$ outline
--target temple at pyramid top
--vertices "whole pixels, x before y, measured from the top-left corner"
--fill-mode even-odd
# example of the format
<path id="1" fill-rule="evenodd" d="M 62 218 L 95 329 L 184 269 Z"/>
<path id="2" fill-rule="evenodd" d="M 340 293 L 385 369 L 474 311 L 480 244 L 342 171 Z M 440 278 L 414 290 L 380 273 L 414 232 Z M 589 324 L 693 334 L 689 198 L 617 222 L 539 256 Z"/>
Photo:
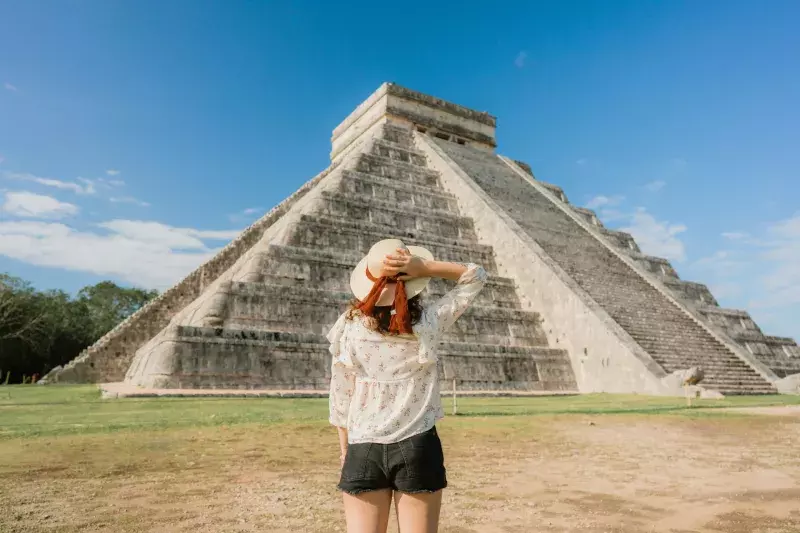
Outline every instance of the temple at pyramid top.
<path id="1" fill-rule="evenodd" d="M 704 375 L 694 391 L 704 395 L 800 392 L 800 348 L 793 339 L 765 334 L 745 310 L 722 308 L 705 285 L 681 279 L 668 260 L 644 253 L 630 234 L 605 227 L 593 211 L 570 204 L 562 188 L 537 179 L 528 164 L 496 154 L 496 117 L 385 82 L 333 130 L 330 165 L 244 231 L 223 250 L 108 333 L 68 365 L 52 370 L 43 382 L 119 382 L 126 390 L 223 389 L 299 390 L 324 395 L 329 383 L 330 356 L 325 334 L 351 299 L 348 282 L 350 271 L 376 240 L 393 237 L 425 247 L 441 260 L 483 264 L 489 275 L 485 289 L 444 339 L 439 352 L 439 373 L 463 391 L 603 392 L 683 395 L 684 380 Z M 439 279 L 429 286 L 425 299 L 443 295 L 451 285 Z"/>
<path id="2" fill-rule="evenodd" d="M 407 126 L 444 140 L 448 140 L 492 153 L 496 146 L 495 136 L 496 118 L 486 112 L 481 112 L 387 82 L 383 84 L 334 129 L 331 141 L 332 145 L 331 160 L 335 160 L 376 124 L 389 122 L 402 126 Z"/>

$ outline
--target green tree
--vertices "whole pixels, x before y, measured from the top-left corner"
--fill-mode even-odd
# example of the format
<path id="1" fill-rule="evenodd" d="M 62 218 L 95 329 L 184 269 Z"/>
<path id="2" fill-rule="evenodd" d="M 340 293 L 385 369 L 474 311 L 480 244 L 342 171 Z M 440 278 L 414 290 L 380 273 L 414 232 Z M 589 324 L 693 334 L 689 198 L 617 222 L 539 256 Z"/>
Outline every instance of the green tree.
<path id="1" fill-rule="evenodd" d="M 121 287 L 110 281 L 105 281 L 82 289 L 74 298 L 61 290 L 37 291 L 26 280 L 0 273 L 0 372 L 11 372 L 11 382 L 19 383 L 25 375 L 44 375 L 55 366 L 67 363 L 118 323 L 140 308 L 156 295 L 156 291 Z"/>
<path id="2" fill-rule="evenodd" d="M 120 322 L 138 310 L 159 293 L 154 290 L 148 290 L 137 288 L 123 288 L 110 281 L 104 281 L 92 286 L 83 288 L 78 294 L 77 301 L 85 306 L 92 327 L 91 334 L 94 338 L 98 338 L 111 329 Z"/>

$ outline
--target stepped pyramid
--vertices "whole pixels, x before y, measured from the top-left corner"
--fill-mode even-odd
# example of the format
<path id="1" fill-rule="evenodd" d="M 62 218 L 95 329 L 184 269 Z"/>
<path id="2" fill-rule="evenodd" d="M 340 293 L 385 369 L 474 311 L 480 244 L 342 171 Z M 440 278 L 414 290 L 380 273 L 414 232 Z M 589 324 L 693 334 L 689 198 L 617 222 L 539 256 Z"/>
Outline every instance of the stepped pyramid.
<path id="1" fill-rule="evenodd" d="M 704 285 L 680 280 L 668 261 L 642 254 L 630 234 L 605 229 L 593 212 L 570 205 L 562 189 L 535 179 L 528 165 L 495 154 L 495 117 L 388 83 L 381 86 L 333 131 L 331 165 L 241 234 L 220 253 L 113 330 L 68 365 L 50 372 L 45 382 L 121 382 L 147 388 L 198 388 L 326 390 L 330 361 L 324 334 L 347 304 L 349 271 L 376 240 L 393 236 L 429 248 L 439 259 L 483 264 L 491 276 L 483 293 L 442 342 L 440 374 L 457 380 L 461 389 L 678 394 L 677 372 L 696 365 L 705 371 L 704 387 L 727 394 L 770 394 L 800 374 L 800 349 L 792 339 L 765 336 L 745 311 L 722 309 Z M 440 280 L 430 284 L 428 299 L 444 293 L 451 284 Z"/>

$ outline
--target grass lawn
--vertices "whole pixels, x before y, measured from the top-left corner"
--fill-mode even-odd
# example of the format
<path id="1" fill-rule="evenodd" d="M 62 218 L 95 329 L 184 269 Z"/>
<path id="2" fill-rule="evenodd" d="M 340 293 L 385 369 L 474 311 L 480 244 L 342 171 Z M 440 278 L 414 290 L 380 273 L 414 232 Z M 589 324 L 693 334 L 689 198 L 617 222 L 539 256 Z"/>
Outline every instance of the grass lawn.
<path id="1" fill-rule="evenodd" d="M 800 531 L 800 417 L 752 415 L 720 408 L 800 404 L 800 397 L 778 396 L 695 401 L 695 408 L 687 408 L 683 398 L 659 398 L 628 395 L 590 395 L 561 397 L 458 399 L 459 415 L 440 422 L 449 475 L 441 531 L 453 533 L 554 531 L 685 532 Z M 335 432 L 327 425 L 327 399 L 185 398 L 101 400 L 96 387 L 1 386 L 0 391 L 0 532 L 144 532 L 345 531 L 336 486 L 338 455 Z"/>

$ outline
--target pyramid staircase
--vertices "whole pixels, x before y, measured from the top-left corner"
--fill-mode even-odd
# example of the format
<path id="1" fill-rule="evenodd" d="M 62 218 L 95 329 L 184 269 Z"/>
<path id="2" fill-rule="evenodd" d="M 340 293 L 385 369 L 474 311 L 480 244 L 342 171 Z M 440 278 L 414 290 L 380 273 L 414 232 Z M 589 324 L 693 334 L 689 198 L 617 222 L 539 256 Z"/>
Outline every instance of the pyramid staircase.
<path id="1" fill-rule="evenodd" d="M 643 254 L 630 234 L 605 228 L 592 211 L 570 205 L 562 189 L 535 179 L 528 165 L 495 155 L 495 117 L 391 84 L 383 84 L 333 131 L 331 165 L 264 216 L 203 265 L 105 335 L 71 363 L 48 374 L 42 382 L 119 382 L 146 388 L 326 390 L 328 386 L 330 361 L 325 333 L 349 303 L 349 272 L 376 240 L 392 237 L 429 248 L 438 259 L 482 264 L 490 274 L 486 287 L 441 344 L 439 372 L 443 378 L 457 380 L 461 389 L 479 390 L 635 392 L 649 394 L 681 394 L 678 372 L 699 365 L 706 374 L 702 386 L 728 394 L 776 393 L 776 383 L 789 393 L 800 374 L 800 348 L 793 339 L 765 335 L 745 311 L 721 308 L 705 285 L 681 280 L 667 260 Z M 435 279 L 424 298 L 436 298 L 454 284 Z"/>
<path id="2" fill-rule="evenodd" d="M 376 240 L 393 237 L 428 248 L 440 260 L 481 263 L 490 275 L 486 287 L 446 337 L 440 349 L 442 378 L 457 380 L 462 390 L 528 390 L 568 391 L 576 388 L 567 352 L 549 347 L 536 312 L 522 310 L 513 280 L 497 277 L 492 247 L 478 243 L 471 219 L 461 215 L 454 198 L 440 187 L 437 173 L 427 168 L 425 159 L 414 147 L 410 131 L 387 124 L 342 173 L 336 187 L 322 192 L 314 210 L 301 216 L 279 244 L 269 244 L 261 253 L 260 270 L 246 281 L 226 281 L 217 292 L 226 296 L 221 322 L 210 327 L 179 325 L 168 328 L 161 337 L 138 351 L 125 378 L 129 383 L 148 388 L 230 388 L 324 390 L 328 385 L 330 360 L 324 335 L 352 298 L 348 286 L 350 271 Z M 427 300 L 444 294 L 454 283 L 435 279 L 428 288 Z"/>
<path id="3" fill-rule="evenodd" d="M 703 386 L 728 394 L 764 394 L 777 392 L 769 382 L 712 335 L 686 312 L 660 292 L 638 272 L 621 259 L 596 235 L 586 230 L 571 217 L 556 202 L 567 200 L 560 189 L 548 186 L 557 200 L 552 199 L 525 180 L 498 156 L 481 152 L 442 139 L 432 138 L 432 142 L 469 176 L 574 280 L 668 373 L 694 366 L 702 367 L 706 375 Z"/>

